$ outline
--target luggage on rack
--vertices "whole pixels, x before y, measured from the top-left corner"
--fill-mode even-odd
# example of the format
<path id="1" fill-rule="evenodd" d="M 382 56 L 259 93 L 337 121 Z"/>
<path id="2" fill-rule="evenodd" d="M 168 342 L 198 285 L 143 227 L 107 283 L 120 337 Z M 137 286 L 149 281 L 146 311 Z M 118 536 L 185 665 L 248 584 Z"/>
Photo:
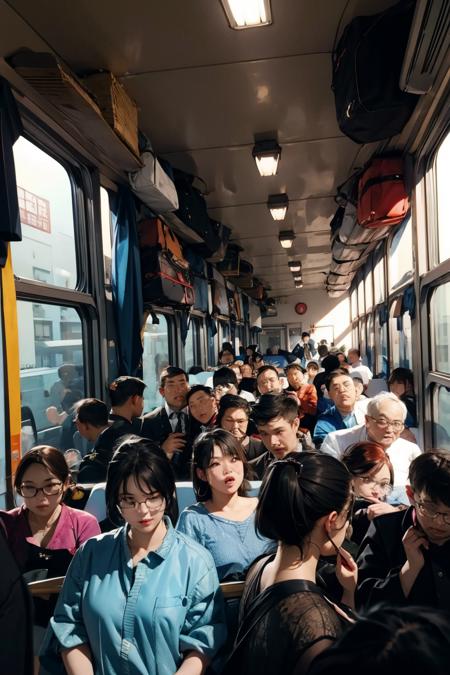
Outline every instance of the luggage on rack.
<path id="1" fill-rule="evenodd" d="M 142 153 L 141 158 L 143 165 L 141 169 L 135 172 L 129 173 L 129 179 L 130 185 L 135 195 L 154 212 L 158 214 L 177 210 L 179 205 L 177 192 L 174 183 L 152 151 L 148 150 Z"/>
<path id="2" fill-rule="evenodd" d="M 184 252 L 185 257 L 189 264 L 189 269 L 193 284 L 194 290 L 194 308 L 204 312 L 208 312 L 208 281 L 206 271 L 206 264 L 203 258 L 194 251 L 192 247 L 187 247 Z"/>
<path id="3" fill-rule="evenodd" d="M 229 315 L 229 307 L 226 283 L 223 277 L 212 265 L 208 265 L 208 275 L 211 280 L 212 302 L 213 308 L 211 313 L 227 316 Z"/>
<path id="4" fill-rule="evenodd" d="M 231 234 L 231 229 L 220 222 L 210 218 L 209 220 L 211 229 L 214 235 L 209 242 L 193 245 L 194 249 L 208 261 L 216 263 L 221 261 L 224 259 Z"/>
<path id="5" fill-rule="evenodd" d="M 194 304 L 194 292 L 189 272 L 189 264 L 184 257 L 180 244 L 177 238 L 159 218 L 141 220 L 138 224 L 138 232 L 140 247 L 142 281 L 144 301 L 159 305 L 189 306 Z"/>
<path id="6" fill-rule="evenodd" d="M 258 279 L 254 278 L 254 286 L 245 290 L 246 294 L 251 298 L 258 301 L 263 301 L 265 294 L 265 290 L 263 285 Z"/>
<path id="7" fill-rule="evenodd" d="M 418 100 L 418 96 L 402 92 L 399 86 L 400 73 L 406 48 L 415 5 L 414 1 L 402 1 L 376 15 L 355 17 L 345 28 L 333 55 L 333 63 L 332 88 L 334 93 L 337 120 L 341 131 L 357 143 L 368 143 L 392 137 L 400 132 L 408 120 Z"/>
<path id="8" fill-rule="evenodd" d="M 359 224 L 364 228 L 381 228 L 387 230 L 403 221 L 409 211 L 409 199 L 405 181 L 405 165 L 402 157 L 387 156 L 372 158 L 359 179 L 357 216 Z"/>
<path id="9" fill-rule="evenodd" d="M 378 241 L 386 236 L 390 232 L 390 227 L 382 227 L 369 229 L 363 226 L 358 222 L 356 206 L 349 201 L 344 210 L 344 214 L 339 232 L 339 239 L 344 244 L 351 245 L 368 244 L 375 241 Z"/>
<path id="10" fill-rule="evenodd" d="M 240 272 L 240 253 L 243 248 L 236 244 L 230 243 L 227 247 L 226 253 L 224 259 L 216 264 L 218 269 L 224 277 L 232 277 L 239 276 Z"/>
<path id="11" fill-rule="evenodd" d="M 206 203 L 202 194 L 199 189 L 194 186 L 194 181 L 202 181 L 195 176 L 186 173 L 178 169 L 174 169 L 174 177 L 179 203 L 179 208 L 176 212 L 177 217 L 188 227 L 201 237 L 203 249 L 199 249 L 199 252 L 207 257 L 218 250 L 222 242 L 219 231 L 214 225 L 208 215 Z"/>

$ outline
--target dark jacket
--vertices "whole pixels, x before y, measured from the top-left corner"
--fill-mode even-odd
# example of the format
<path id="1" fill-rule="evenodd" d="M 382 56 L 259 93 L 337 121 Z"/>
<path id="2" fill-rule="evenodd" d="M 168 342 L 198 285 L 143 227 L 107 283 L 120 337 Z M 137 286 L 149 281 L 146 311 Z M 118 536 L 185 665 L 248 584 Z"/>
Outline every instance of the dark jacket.
<path id="1" fill-rule="evenodd" d="M 363 541 L 357 559 L 359 570 L 357 596 L 358 605 L 372 605 L 378 602 L 387 602 L 396 604 L 421 605 L 450 609 L 450 541 L 440 546 L 430 543 L 428 550 L 423 550 L 425 563 L 416 580 L 407 599 L 403 593 L 398 575 L 406 559 L 402 539 L 409 527 L 413 525 L 413 517 L 414 507 L 404 511 L 382 515 L 373 520 Z"/>
<path id="2" fill-rule="evenodd" d="M 7 543 L 1 524 L 0 527 L 0 634 L 1 638 L 0 659 L 0 673 L 4 674 L 25 675 L 33 675 L 32 621 L 31 600 L 21 574 Z"/>
<path id="3" fill-rule="evenodd" d="M 142 419 L 142 426 L 141 435 L 146 438 L 152 440 L 161 446 L 172 432 L 172 427 L 164 405 L 145 415 Z M 189 415 L 186 415 L 186 444 L 182 452 L 175 453 L 171 461 L 176 480 L 188 480 L 190 477 L 193 441 L 200 430 L 194 435 L 193 425 Z"/>
<path id="4" fill-rule="evenodd" d="M 138 417 L 130 423 L 127 419 L 116 415 L 111 415 L 112 425 L 103 431 L 98 437 L 91 452 L 84 457 L 81 463 L 77 479 L 78 483 L 96 483 L 106 481 L 107 471 L 109 463 L 113 455 L 118 439 L 123 436 L 129 434 L 139 434 L 142 422 Z"/>

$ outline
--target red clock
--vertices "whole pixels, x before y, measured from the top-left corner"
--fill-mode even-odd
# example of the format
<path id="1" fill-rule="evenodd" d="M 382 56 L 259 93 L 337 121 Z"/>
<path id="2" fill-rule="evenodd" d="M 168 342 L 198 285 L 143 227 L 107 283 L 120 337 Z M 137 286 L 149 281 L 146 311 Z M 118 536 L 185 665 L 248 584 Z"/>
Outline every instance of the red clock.
<path id="1" fill-rule="evenodd" d="M 307 306 L 305 303 L 301 302 L 300 302 L 295 305 L 295 312 L 300 315 L 301 315 L 305 314 L 307 310 Z"/>

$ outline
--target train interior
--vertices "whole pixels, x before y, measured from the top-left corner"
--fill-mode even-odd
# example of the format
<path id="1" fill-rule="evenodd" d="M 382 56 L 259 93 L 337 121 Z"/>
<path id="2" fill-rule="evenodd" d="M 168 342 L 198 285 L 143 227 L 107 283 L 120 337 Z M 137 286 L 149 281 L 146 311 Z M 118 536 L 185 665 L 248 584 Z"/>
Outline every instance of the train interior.
<path id="1" fill-rule="evenodd" d="M 148 305 L 144 330 L 144 380 L 148 383 L 147 410 L 158 405 L 157 374 L 170 360 L 186 368 L 215 366 L 221 342 L 257 343 L 263 351 L 275 345 L 291 350 L 304 331 L 337 347 L 359 346 L 377 379 L 386 379 L 391 367 L 402 365 L 414 369 L 421 421 L 419 431 L 423 445 L 447 441 L 436 437 L 432 421 L 440 416 L 440 429 L 449 415 L 448 358 L 446 323 L 448 292 L 442 285 L 440 303 L 430 292 L 449 270 L 443 227 L 430 236 L 430 172 L 440 146 L 439 205 L 431 204 L 434 213 L 450 214 L 444 195 L 449 166 L 448 117 L 448 8 L 445 3 L 419 2 L 421 15 L 442 12 L 428 28 L 434 35 L 435 56 L 425 90 L 416 94 L 414 108 L 399 134 L 371 142 L 357 142 L 342 133 L 337 120 L 332 81 L 332 55 L 346 26 L 357 16 L 377 15 L 394 6 L 394 0 L 274 0 L 262 4 L 271 11 L 269 25 L 234 31 L 221 0 L 209 0 L 123 3 L 116 0 L 77 3 L 21 0 L 0 0 L 0 74 L 10 86 L 22 116 L 23 132 L 13 148 L 24 240 L 10 245 L 17 298 L 22 419 L 26 415 L 22 443 L 53 442 L 59 421 L 49 422 L 47 408 L 55 405 L 59 365 L 72 361 L 76 391 L 104 396 L 107 383 L 118 373 L 117 334 L 111 299 L 112 220 L 109 207 L 121 185 L 128 185 L 128 175 L 142 168 L 139 153 L 96 118 L 95 102 L 80 104 L 58 99 L 60 82 L 33 75 L 28 67 L 34 53 L 47 53 L 65 86 L 70 78 L 80 100 L 87 97 L 95 76 L 111 72 L 137 107 L 138 125 L 157 158 L 192 176 L 206 202 L 209 217 L 231 231 L 229 251 L 236 254 L 225 271 L 228 288 L 249 296 L 247 316 L 236 316 L 231 327 L 228 308 L 213 311 L 214 333 L 209 322 L 213 300 L 210 286 L 207 311 L 191 310 L 187 338 L 182 345 L 183 313 L 161 303 Z M 351 265 L 336 286 L 332 280 L 334 259 L 329 226 L 336 212 L 338 188 L 379 153 L 396 153 L 409 158 L 411 207 L 408 217 L 381 237 L 352 249 L 361 262 Z M 202 242 L 173 212 L 161 216 L 185 244 Z M 272 156 L 263 152 L 275 148 L 279 162 L 275 175 L 261 176 L 256 159 Z M 405 290 L 412 288 L 418 311 L 408 313 Z M 412 30 L 407 50 L 411 62 L 420 42 Z M 235 256 L 252 272 L 239 275 Z M 4 467 L 2 494 L 8 491 Z M 439 313 L 431 329 L 429 315 Z"/>

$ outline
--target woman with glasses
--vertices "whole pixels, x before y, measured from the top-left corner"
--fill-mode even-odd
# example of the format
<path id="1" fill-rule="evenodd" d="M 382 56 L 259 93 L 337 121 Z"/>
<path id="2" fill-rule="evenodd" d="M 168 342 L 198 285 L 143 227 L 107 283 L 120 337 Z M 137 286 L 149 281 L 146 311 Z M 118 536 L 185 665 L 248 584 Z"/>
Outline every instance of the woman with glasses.
<path id="1" fill-rule="evenodd" d="M 316 656 L 334 642 L 351 620 L 351 612 L 348 607 L 334 601 L 317 583 L 316 576 L 319 557 L 337 555 L 336 573 L 343 590 L 342 601 L 352 605 L 357 579 L 357 567 L 350 555 L 341 549 L 349 524 L 349 514 L 352 508 L 351 477 L 345 466 L 339 461 L 329 456 L 304 452 L 295 458 L 291 455 L 270 465 L 263 480 L 256 515 L 256 525 L 261 534 L 279 542 L 276 553 L 262 558 L 254 564 L 247 575 L 241 605 L 241 622 L 234 649 L 226 670 L 227 675 L 252 674 L 278 675 L 282 673 L 301 675 L 307 672 L 311 663 Z"/>
<path id="2" fill-rule="evenodd" d="M 105 496 L 109 518 L 119 526 L 116 530 L 90 540 L 77 553 L 70 567 L 53 616 L 44 655 L 48 660 L 52 654 L 61 654 L 67 673 L 79 675 L 108 675 L 112 673 L 130 673 L 144 675 L 201 675 L 209 661 L 226 639 L 222 596 L 213 560 L 205 549 L 174 529 L 172 524 L 177 514 L 174 477 L 170 464 L 162 450 L 154 442 L 135 436 L 127 436 L 122 440 L 109 465 Z"/>
<path id="3" fill-rule="evenodd" d="M 356 498 L 352 520 L 352 531 L 351 540 L 354 544 L 359 545 L 366 533 L 371 522 L 375 517 L 398 510 L 386 502 L 387 499 L 392 492 L 394 483 L 394 471 L 388 455 L 380 444 L 368 441 L 352 444 L 345 452 L 342 459 L 353 478 L 352 481 L 353 491 Z"/>
<path id="4" fill-rule="evenodd" d="M 0 512 L 0 525 L 4 525 L 9 545 L 19 567 L 27 581 L 64 576 L 75 552 L 82 543 L 91 537 L 100 533 L 100 528 L 94 516 L 85 512 L 63 505 L 62 500 L 71 482 L 70 472 L 64 455 L 54 447 L 41 445 L 33 448 L 20 460 L 14 479 L 14 488 L 23 500 L 22 506 L 6 512 Z M 55 605 L 52 600 L 35 597 L 34 602 L 34 645 L 36 655 Z"/>

